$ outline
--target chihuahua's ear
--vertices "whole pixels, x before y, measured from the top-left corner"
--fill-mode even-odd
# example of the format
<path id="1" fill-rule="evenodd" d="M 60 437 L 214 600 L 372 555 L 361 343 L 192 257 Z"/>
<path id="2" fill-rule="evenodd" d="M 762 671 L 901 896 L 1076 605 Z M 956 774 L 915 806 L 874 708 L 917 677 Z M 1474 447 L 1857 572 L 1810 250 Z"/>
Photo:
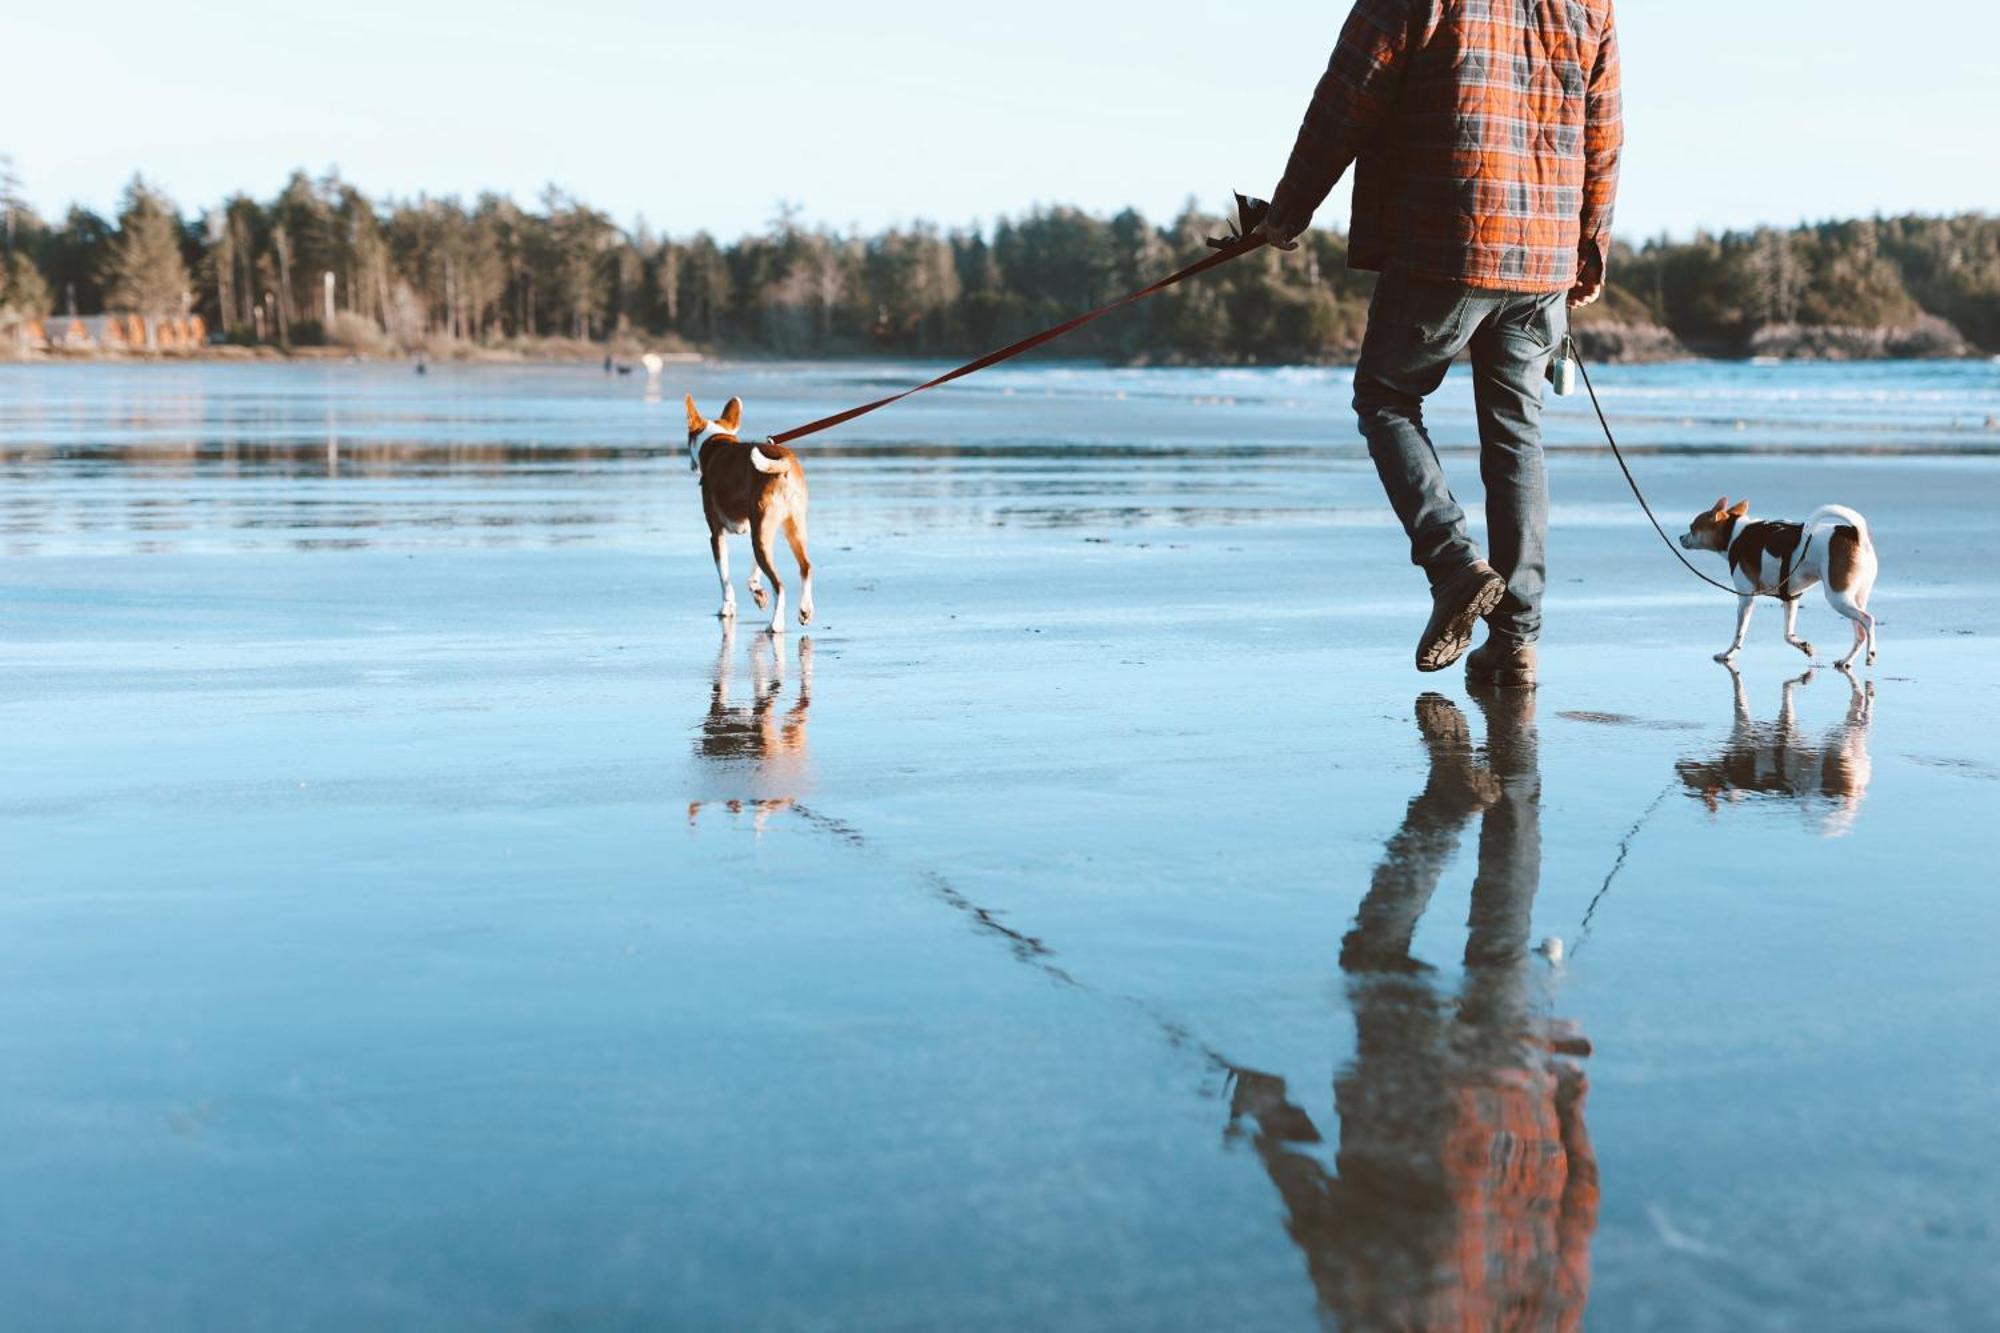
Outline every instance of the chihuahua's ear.
<path id="1" fill-rule="evenodd" d="M 704 428 L 707 423 L 701 416 L 690 393 L 685 400 L 688 428 L 690 434 L 697 433 Z"/>
<path id="2" fill-rule="evenodd" d="M 743 407 L 741 398 L 731 397 L 718 423 L 726 430 L 732 432 L 736 431 L 740 424 Z"/>
<path id="3" fill-rule="evenodd" d="M 1739 502 L 1727 512 L 1729 517 L 1740 519 L 1748 514 L 1750 507 L 1748 500 Z"/>
<path id="4" fill-rule="evenodd" d="M 1726 495 L 1717 500 L 1712 507 L 1712 512 L 1718 515 L 1723 515 L 1727 513 L 1729 506 L 1729 502 Z"/>

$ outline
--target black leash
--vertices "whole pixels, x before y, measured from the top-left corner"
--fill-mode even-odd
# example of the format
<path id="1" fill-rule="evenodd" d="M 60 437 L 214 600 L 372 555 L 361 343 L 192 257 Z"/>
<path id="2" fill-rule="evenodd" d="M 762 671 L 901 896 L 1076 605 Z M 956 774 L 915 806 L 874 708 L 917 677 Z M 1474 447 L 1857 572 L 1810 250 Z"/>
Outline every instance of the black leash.
<path id="1" fill-rule="evenodd" d="M 1646 498 L 1624 456 L 1592 383 L 1587 368 L 1577 350 L 1573 336 L 1565 335 L 1565 354 L 1576 364 L 1596 414 L 1615 458 L 1634 495 L 1654 528 L 1673 555 L 1697 578 L 1736 597 L 1742 596 L 1740 590 L 1713 578 L 1692 564 L 1663 527 Z"/>

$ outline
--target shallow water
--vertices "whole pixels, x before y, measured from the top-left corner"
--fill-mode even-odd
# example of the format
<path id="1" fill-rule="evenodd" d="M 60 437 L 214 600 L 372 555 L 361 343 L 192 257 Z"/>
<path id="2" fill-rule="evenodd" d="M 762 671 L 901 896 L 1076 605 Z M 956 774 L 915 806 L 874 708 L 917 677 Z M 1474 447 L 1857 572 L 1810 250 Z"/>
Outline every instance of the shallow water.
<path id="1" fill-rule="evenodd" d="M 680 435 L 678 389 L 749 398 L 752 430 L 777 430 L 921 374 L 914 365 L 694 367 L 657 400 L 638 381 L 570 368 L 119 366 L 0 367 L 0 735 L 0 1285 L 21 1328 L 1073 1328 L 1510 1327 L 1963 1329 L 1991 1319 L 2000 1192 L 1991 947 L 2000 924 L 1983 833 L 2000 794 L 1997 366 L 1647 367 L 1593 372 L 1656 500 L 1683 516 L 1725 490 L 1775 517 L 1842 500 L 1870 515 L 1882 553 L 1883 661 L 1855 682 L 1805 663 L 1762 612 L 1738 682 L 1714 663 L 1732 612 L 1658 547 L 1574 400 L 1552 407 L 1553 569 L 1544 687 L 1531 701 L 1478 699 L 1405 666 L 1421 593 L 1351 428 L 1341 372 L 1001 370 L 809 443 L 820 623 L 774 644 L 751 611 L 725 635 Z M 1462 376 L 1432 414 L 1461 496 L 1478 496 Z M 1804 632 L 1844 649 L 1832 611 L 1809 600 Z"/>

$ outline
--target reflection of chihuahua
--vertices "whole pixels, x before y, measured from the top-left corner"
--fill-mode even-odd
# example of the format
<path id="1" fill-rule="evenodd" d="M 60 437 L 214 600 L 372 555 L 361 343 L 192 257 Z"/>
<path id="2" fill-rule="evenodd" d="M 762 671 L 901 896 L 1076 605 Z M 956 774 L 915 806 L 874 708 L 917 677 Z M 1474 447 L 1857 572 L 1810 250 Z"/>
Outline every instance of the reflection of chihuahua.
<path id="1" fill-rule="evenodd" d="M 696 756 L 721 773 L 747 776 L 756 793 L 747 803 L 754 810 L 760 831 L 770 816 L 794 805 L 805 778 L 807 755 L 807 721 L 812 702 L 813 644 L 808 636 L 798 640 L 799 685 L 792 706 L 780 714 L 778 704 L 785 685 L 783 653 L 762 635 L 752 644 L 752 698 L 746 706 L 730 703 L 731 664 L 734 646 L 733 627 L 725 627 L 711 688 L 710 701 L 695 747 Z M 732 814 L 741 814 L 747 802 L 740 797 L 733 797 L 724 802 Z M 705 801 L 690 801 L 689 823 L 697 823 Z"/>
<path id="2" fill-rule="evenodd" d="M 732 397 L 721 417 L 711 422 L 700 415 L 690 394 L 686 404 L 690 465 L 699 475 L 711 546 L 724 597 L 718 615 L 727 621 L 735 616 L 735 596 L 730 577 L 726 535 L 749 534 L 755 561 L 748 587 L 759 610 L 767 604 L 758 571 L 769 578 L 774 602 L 771 633 L 785 632 L 785 588 L 770 555 L 780 533 L 788 538 L 801 578 L 799 622 L 810 624 L 814 611 L 811 565 L 807 552 L 807 489 L 801 463 L 789 449 L 770 443 L 746 445 L 737 438 L 743 403 Z"/>
<path id="3" fill-rule="evenodd" d="M 1803 734 L 1796 717 L 1795 692 L 1814 678 L 1814 671 L 1786 683 L 1777 721 L 1767 724 L 1753 721 L 1742 677 L 1732 668 L 1735 697 L 1735 721 L 1729 741 L 1719 756 L 1708 760 L 1682 759 L 1675 768 L 1685 786 L 1715 812 L 1723 799 L 1734 803 L 1751 794 L 1794 800 L 1809 809 L 1821 799 L 1831 804 L 1821 828 L 1826 837 L 1841 836 L 1852 830 L 1873 774 L 1867 739 L 1875 693 L 1872 681 L 1864 688 L 1847 674 L 1852 696 L 1845 720 L 1828 729 L 1816 745 Z"/>
<path id="4" fill-rule="evenodd" d="M 1709 511 L 1697 516 L 1679 542 L 1684 549 L 1725 552 L 1739 598 L 1738 622 L 1733 644 L 1715 660 L 1731 663 L 1744 646 L 1757 595 L 1775 595 L 1785 602 L 1785 640 L 1811 658 L 1815 649 L 1796 632 L 1799 599 L 1816 584 L 1825 583 L 1828 604 L 1853 622 L 1853 644 L 1847 656 L 1836 664 L 1845 670 L 1866 646 L 1868 666 L 1876 663 L 1876 620 L 1866 609 L 1879 569 L 1867 521 L 1853 509 L 1835 505 L 1823 506 L 1802 524 L 1770 521 L 1743 523 L 1750 507 L 1746 500 L 1731 507 L 1725 496 Z"/>

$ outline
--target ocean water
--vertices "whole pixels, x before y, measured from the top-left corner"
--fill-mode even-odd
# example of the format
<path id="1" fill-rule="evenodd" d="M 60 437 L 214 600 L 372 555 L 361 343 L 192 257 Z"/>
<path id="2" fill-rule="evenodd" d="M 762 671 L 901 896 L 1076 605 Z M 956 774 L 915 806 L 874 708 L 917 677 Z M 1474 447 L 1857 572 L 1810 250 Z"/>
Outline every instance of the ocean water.
<path id="1" fill-rule="evenodd" d="M 1840 501 L 1867 513 L 1881 554 L 1882 659 L 1848 678 L 1841 622 L 1808 598 L 1809 664 L 1762 611 L 1737 674 L 1710 662 L 1734 625 L 1729 600 L 1687 577 L 1643 522 L 1579 399 L 1551 404 L 1552 576 L 1541 690 L 1492 698 L 1408 668 L 1424 598 L 1346 411 L 1346 372 L 1003 368 L 806 442 L 819 619 L 772 637 L 749 603 L 724 627 L 682 435 L 680 396 L 746 398 L 748 433 L 772 432 L 927 375 L 928 365 L 748 363 L 671 367 L 661 385 L 578 367 L 108 365 L 0 366 L 0 1291 L 18 1328 L 1256 1328 L 1971 1329 L 2000 1305 L 1996 902 L 1985 832 L 2000 794 L 2000 364 L 1593 367 L 1632 463 L 1670 523 L 1727 494 L 1774 518 Z M 1442 455 L 1479 527 L 1469 389 L 1456 375 L 1430 413 Z"/>

